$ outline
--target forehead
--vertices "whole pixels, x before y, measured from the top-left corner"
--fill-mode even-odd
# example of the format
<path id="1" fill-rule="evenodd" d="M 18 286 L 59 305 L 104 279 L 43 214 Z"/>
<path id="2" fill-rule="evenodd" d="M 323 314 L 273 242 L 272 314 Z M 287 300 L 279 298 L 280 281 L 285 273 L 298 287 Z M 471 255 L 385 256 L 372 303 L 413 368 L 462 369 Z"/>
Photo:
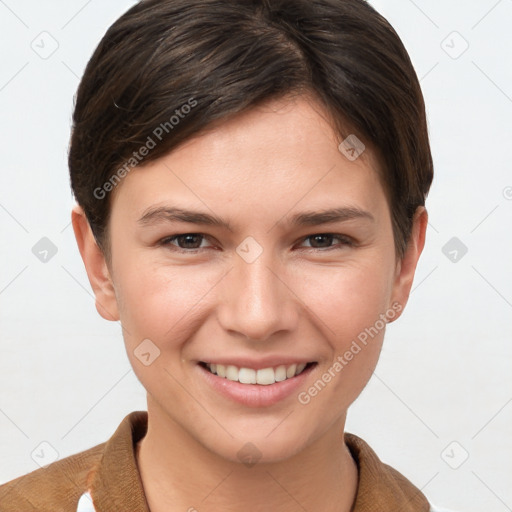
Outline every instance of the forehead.
<path id="1" fill-rule="evenodd" d="M 339 206 L 356 206 L 367 210 L 383 193 L 379 177 L 378 163 L 371 148 L 367 147 L 360 157 L 352 161 L 339 148 L 340 139 L 333 129 L 326 113 L 319 104 L 307 97 L 296 97 L 270 101 L 221 122 L 187 141 L 167 155 L 151 163 L 137 167 L 126 176 L 116 191 L 113 203 L 128 209 L 136 215 L 153 205 L 171 200 L 198 206 L 208 209 L 209 205 L 215 210 L 222 209 L 233 215 L 239 214 L 240 209 L 262 215 L 271 213 L 273 218 L 282 216 L 296 205 L 319 209 L 328 201 Z"/>

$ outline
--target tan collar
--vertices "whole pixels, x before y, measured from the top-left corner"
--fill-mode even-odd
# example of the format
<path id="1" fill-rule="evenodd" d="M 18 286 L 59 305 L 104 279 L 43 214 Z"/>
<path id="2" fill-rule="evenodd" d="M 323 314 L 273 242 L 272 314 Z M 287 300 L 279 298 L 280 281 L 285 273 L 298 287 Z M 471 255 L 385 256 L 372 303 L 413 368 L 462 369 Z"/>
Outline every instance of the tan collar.
<path id="1" fill-rule="evenodd" d="M 345 433 L 345 441 L 358 467 L 359 473 L 359 480 L 356 498 L 352 512 L 381 512 L 385 511 L 404 512 L 429 512 L 430 505 L 423 493 L 401 474 L 393 468 L 381 462 L 377 455 L 365 441 L 353 434 Z"/>
<path id="2" fill-rule="evenodd" d="M 90 473 L 88 479 L 88 487 L 94 503 L 96 510 L 129 510 L 133 512 L 150 512 L 148 507 L 139 473 L 135 456 L 135 445 L 146 434 L 148 415 L 146 411 L 133 411 L 125 417 L 105 446 L 102 458 L 97 466 Z"/>
<path id="3" fill-rule="evenodd" d="M 89 474 L 88 486 L 97 510 L 129 510 L 133 512 L 149 512 L 135 456 L 136 443 L 147 433 L 147 411 L 134 411 L 126 416 L 113 435 L 105 445 L 103 455 L 95 469 Z M 355 435 L 346 433 L 345 440 L 358 467 L 359 473 L 358 489 L 352 512 L 429 512 L 430 506 L 424 495 L 403 476 L 388 465 L 383 464 L 369 445 Z"/>

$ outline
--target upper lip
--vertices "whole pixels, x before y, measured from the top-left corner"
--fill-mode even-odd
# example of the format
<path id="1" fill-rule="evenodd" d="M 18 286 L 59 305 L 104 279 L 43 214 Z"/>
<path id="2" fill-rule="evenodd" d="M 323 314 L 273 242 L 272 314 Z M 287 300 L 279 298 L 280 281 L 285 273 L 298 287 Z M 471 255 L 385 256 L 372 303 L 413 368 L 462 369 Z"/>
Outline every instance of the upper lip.
<path id="1" fill-rule="evenodd" d="M 269 357 L 257 359 L 251 358 L 229 358 L 229 359 L 221 357 L 218 358 L 214 357 L 210 359 L 208 358 L 200 360 L 200 362 L 211 364 L 220 364 L 226 366 L 232 365 L 238 368 L 247 368 L 256 370 L 268 368 L 275 368 L 279 366 L 290 366 L 294 364 L 306 364 L 315 362 L 314 359 L 307 359 L 287 356 L 285 357 L 269 356 Z"/>

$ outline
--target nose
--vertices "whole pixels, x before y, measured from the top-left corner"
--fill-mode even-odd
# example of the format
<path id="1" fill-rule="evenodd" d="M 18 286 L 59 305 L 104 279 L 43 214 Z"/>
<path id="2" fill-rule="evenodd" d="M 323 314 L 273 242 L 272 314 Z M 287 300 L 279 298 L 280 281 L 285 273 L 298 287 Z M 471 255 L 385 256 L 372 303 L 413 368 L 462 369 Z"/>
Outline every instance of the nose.
<path id="1" fill-rule="evenodd" d="M 226 332 L 237 333 L 254 341 L 265 341 L 279 333 L 290 332 L 295 330 L 299 317 L 299 304 L 289 284 L 286 271 L 280 261 L 272 260 L 271 251 L 265 251 L 253 262 L 249 263 L 236 254 L 234 258 L 234 267 L 223 280 L 221 292 L 222 298 L 218 307 L 217 317 L 222 327 Z"/>

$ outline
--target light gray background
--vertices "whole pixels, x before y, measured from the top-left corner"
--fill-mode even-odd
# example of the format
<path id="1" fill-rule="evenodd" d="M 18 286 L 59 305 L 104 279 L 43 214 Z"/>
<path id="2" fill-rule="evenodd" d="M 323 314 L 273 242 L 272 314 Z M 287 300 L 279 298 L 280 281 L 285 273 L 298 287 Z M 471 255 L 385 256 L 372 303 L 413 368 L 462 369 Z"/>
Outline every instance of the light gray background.
<path id="1" fill-rule="evenodd" d="M 427 204 L 430 215 L 427 244 L 419 265 L 411 298 L 403 318 L 389 327 L 382 355 L 373 379 L 352 408 L 346 429 L 366 439 L 383 459 L 410 478 L 436 505 L 471 512 L 512 510 L 512 270 L 512 179 L 510 156 L 512 129 L 512 1 L 372 0 L 372 4 L 392 23 L 409 51 L 421 82 L 426 100 L 436 176 Z M 70 224 L 71 197 L 66 160 L 73 96 L 87 60 L 108 26 L 135 2 L 88 0 L 0 0 L 0 29 L 3 41 L 0 74 L 1 147 L 0 202 L 1 245 L 0 250 L 0 483 L 38 468 L 36 454 L 49 460 L 55 449 L 61 458 L 107 440 L 128 411 L 145 409 L 145 393 L 132 371 L 125 352 L 119 323 L 108 323 L 98 315 Z M 44 264 L 31 250 L 42 237 L 48 237 L 59 251 Z M 457 246 L 442 249 L 455 236 Z M 469 249 L 462 255 L 461 242 Z"/>

